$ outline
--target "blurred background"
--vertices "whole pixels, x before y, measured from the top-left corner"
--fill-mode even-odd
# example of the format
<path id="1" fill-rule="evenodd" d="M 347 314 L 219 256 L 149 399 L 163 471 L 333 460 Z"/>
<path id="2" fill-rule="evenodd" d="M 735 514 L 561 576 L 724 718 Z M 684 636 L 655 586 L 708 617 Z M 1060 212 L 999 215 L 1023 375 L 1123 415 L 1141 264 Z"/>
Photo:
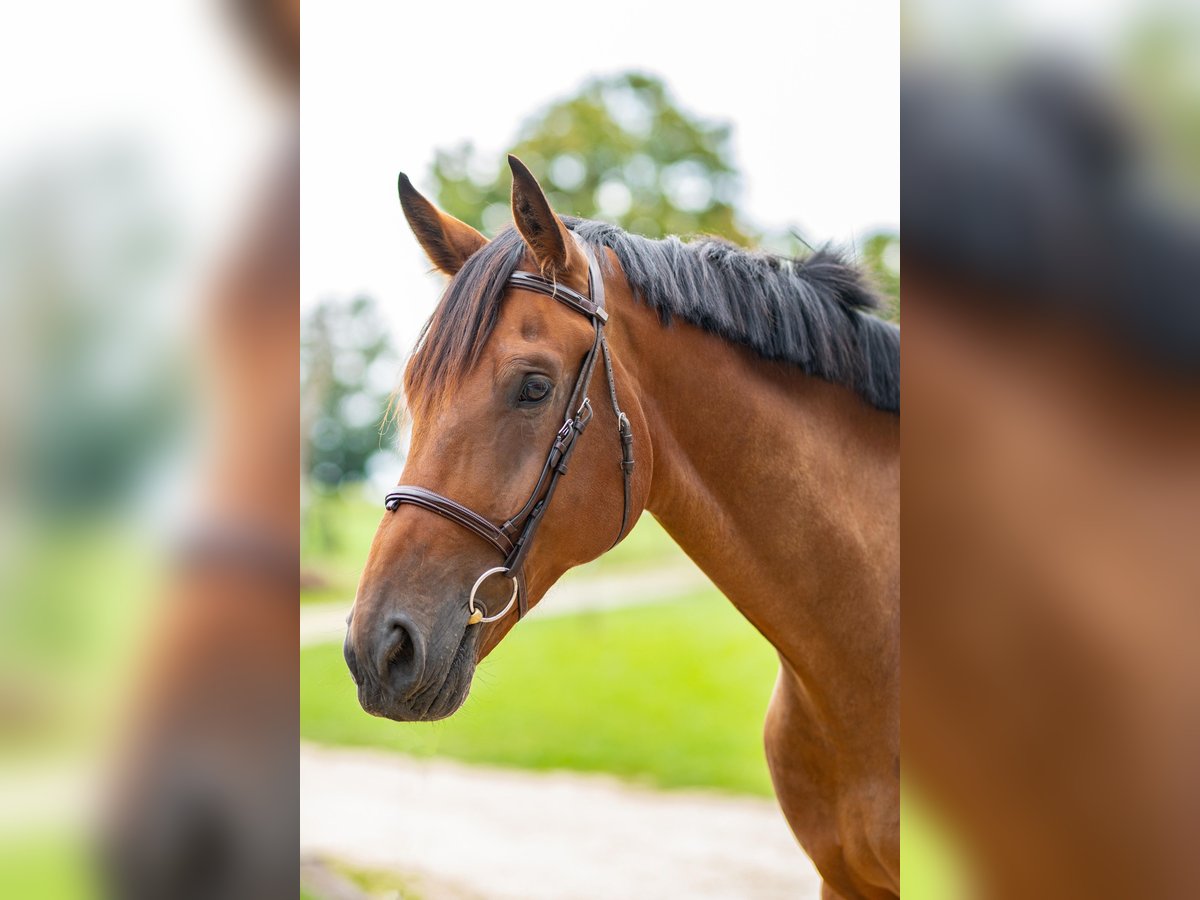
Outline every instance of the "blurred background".
<path id="1" fill-rule="evenodd" d="M 762 722 L 777 667 L 774 651 L 709 584 L 648 515 L 618 549 L 567 576 L 480 667 L 467 705 L 444 723 L 397 724 L 362 713 L 341 654 L 345 619 L 387 489 L 398 481 L 404 458 L 403 416 L 380 427 L 406 358 L 444 288 L 403 221 L 394 185 L 401 170 L 438 206 L 492 236 L 511 224 L 507 152 L 517 153 L 546 187 L 556 211 L 609 221 L 647 236 L 716 234 L 744 246 L 797 255 L 831 243 L 872 272 L 892 317 L 899 317 L 898 20 L 894 3 L 793 5 L 753 2 L 718 18 L 623 2 L 576 15 L 548 2 L 511 9 L 470 3 L 449 27 L 439 9 L 354 3 L 305 8 L 302 50 L 302 228 L 303 588 L 301 596 L 301 840 L 304 888 L 312 897 L 817 896 L 818 880 L 775 806 L 762 749 Z"/>
<path id="2" fill-rule="evenodd" d="M 1197 665 L 1200 512 L 1197 374 L 1200 370 L 1200 20 L 1192 3 L 914 1 L 903 5 L 902 182 L 907 243 L 904 464 L 903 890 L 911 897 L 1183 897 L 1200 893 L 1197 760 L 1200 756 L 1200 669 Z"/>
<path id="3" fill-rule="evenodd" d="M 713 232 L 745 245 L 801 254 L 830 241 L 866 266 L 899 316 L 900 46 L 918 88 L 905 136 L 910 262 L 907 325 L 904 889 L 912 896 L 1193 896 L 1197 799 L 1196 536 L 1196 208 L 1200 130 L 1198 20 L 1187 4 L 947 2 L 744 5 L 717 20 L 618 2 L 579 18 L 554 5 L 428 10 L 360 3 L 308 6 L 304 27 L 300 285 L 295 250 L 295 32 L 264 38 L 263 21 L 286 21 L 291 4 L 116 2 L 96 9 L 52 2 L 9 12 L 0 40 L 5 131 L 0 164 L 0 896 L 94 897 L 98 836 L 128 833 L 176 878 L 191 872 L 196 802 L 236 784 L 243 801 L 222 799 L 243 826 L 263 765 L 228 764 L 206 745 L 184 799 L 131 833 L 102 826 L 135 744 L 165 707 L 207 722 L 178 692 L 200 684 L 200 699 L 250 698 L 232 731 L 291 741 L 293 694 L 250 697 L 249 656 L 292 678 L 296 633 L 293 496 L 300 487 L 301 848 L 304 889 L 311 897 L 607 894 L 805 896 L 816 885 L 772 802 L 759 737 L 775 656 L 648 519 L 617 551 L 570 577 L 481 669 L 471 702 L 451 721 L 420 727 L 380 722 L 360 712 L 338 646 L 362 558 L 403 459 L 404 431 L 380 427 L 406 356 L 442 289 L 406 228 L 394 192 L 398 169 L 447 210 L 493 235 L 508 222 L 503 153 L 521 154 L 562 211 L 605 219 L 645 234 Z M 286 492 L 279 522 L 244 501 L 256 481 Z M 288 615 L 254 624 L 252 599 L 279 596 Z M 236 590 L 193 579 L 229 576 L 230 562 L 254 575 Z M 279 782 L 294 784 L 293 755 L 271 750 Z M 167 799 L 148 766 L 133 765 L 133 776 Z M 268 361 L 286 387 L 244 367 Z M 281 634 L 290 650 L 260 652 Z M 170 718 L 157 732 L 189 734 Z"/>
<path id="4" fill-rule="evenodd" d="M 201 519 L 211 523 L 210 536 L 229 540 L 234 522 L 213 466 L 218 444 L 226 460 L 242 460 L 248 436 L 221 434 L 217 421 L 230 422 L 222 384 L 246 325 L 244 311 L 214 315 L 236 255 L 248 253 L 250 216 L 259 214 L 266 181 L 279 179 L 296 111 L 287 73 L 287 38 L 275 32 L 268 4 L 202 1 L 167 4 L 121 1 L 101 7 L 55 2 L 7 10 L 0 36 L 1 115 L 6 136 L 0 148 L 0 895 L 8 897 L 89 897 L 104 893 L 95 875 L 105 842 L 118 840 L 112 811 L 140 803 L 118 787 L 117 770 L 129 767 L 135 733 L 186 734 L 158 714 L 163 706 L 185 709 L 195 724 L 210 721 L 184 694 L 209 680 L 217 651 L 237 669 L 238 646 L 218 597 L 182 598 L 190 583 L 215 569 L 197 557 L 185 575 L 177 558 Z M 177 773 L 179 756 L 148 740 L 133 779 L 159 788 L 149 764 Z M 232 778 L 239 761 L 191 741 L 191 752 L 221 780 Z M 272 400 L 294 422 L 295 326 L 291 327 L 287 393 Z M 165 798 L 153 827 L 164 847 L 180 806 Z M 295 322 L 295 285 L 282 287 L 285 316 Z M 191 637 L 167 644 L 166 635 L 186 616 Z M 198 643 L 202 626 L 224 634 L 219 646 Z M 261 726 L 289 736 L 288 713 Z M 156 710 L 147 696 L 152 683 L 165 698 Z M 260 293 L 279 295 L 281 284 L 271 276 Z M 136 896 L 137 876 L 115 894 Z M 187 672 L 180 661 L 190 651 L 195 665 Z M 293 202 L 289 235 L 298 234 Z"/>

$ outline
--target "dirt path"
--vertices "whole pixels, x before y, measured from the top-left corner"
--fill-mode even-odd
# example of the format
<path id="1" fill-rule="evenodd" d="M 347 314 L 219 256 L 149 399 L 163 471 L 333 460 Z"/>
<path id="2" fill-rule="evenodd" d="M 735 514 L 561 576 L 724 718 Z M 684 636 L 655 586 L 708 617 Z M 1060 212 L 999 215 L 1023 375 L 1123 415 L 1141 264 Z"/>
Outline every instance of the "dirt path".
<path id="1" fill-rule="evenodd" d="M 560 773 L 531 773 L 466 766 L 439 760 L 417 760 L 383 753 L 301 745 L 301 852 L 310 857 L 330 856 L 357 866 L 397 871 L 411 877 L 424 898 L 548 899 L 677 898 L 805 899 L 819 897 L 819 879 L 772 801 L 691 791 L 662 792 L 630 786 L 608 777 Z"/>
<path id="2" fill-rule="evenodd" d="M 530 613 L 530 617 L 539 618 L 668 600 L 709 585 L 708 579 L 691 564 L 631 571 L 614 575 L 577 577 L 569 574 L 556 584 Z M 344 640 L 345 622 L 352 600 L 342 602 L 310 604 L 301 607 L 300 646 Z"/>

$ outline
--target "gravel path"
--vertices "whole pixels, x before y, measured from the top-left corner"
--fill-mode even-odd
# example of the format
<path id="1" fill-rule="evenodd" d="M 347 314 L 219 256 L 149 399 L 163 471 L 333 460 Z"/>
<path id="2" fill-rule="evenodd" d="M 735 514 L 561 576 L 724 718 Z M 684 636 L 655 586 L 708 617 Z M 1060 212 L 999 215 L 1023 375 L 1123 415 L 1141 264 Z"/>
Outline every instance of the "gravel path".
<path id="1" fill-rule="evenodd" d="M 560 773 L 532 773 L 474 767 L 438 760 L 418 760 L 383 753 L 301 745 L 301 851 L 308 858 L 327 856 L 358 866 L 399 872 L 412 879 L 423 898 L 557 900 L 665 898 L 761 900 L 819 897 L 819 877 L 795 842 L 774 801 L 693 791 L 661 792 L 628 785 L 608 777 Z"/>
<path id="2" fill-rule="evenodd" d="M 536 618 L 669 600 L 711 584 L 696 567 L 689 565 L 676 565 L 603 576 L 576 576 L 571 572 L 553 587 L 529 615 Z M 346 628 L 345 622 L 352 600 L 300 606 L 300 646 L 344 640 Z"/>
<path id="3" fill-rule="evenodd" d="M 469 766 L 443 760 L 418 760 L 384 752 L 301 746 L 301 853 L 312 862 L 328 856 L 361 867 L 400 872 L 424 900 L 551 900 L 668 898 L 762 900 L 819 898 L 821 882 L 773 801 L 697 791 L 663 792 L 629 785 L 611 777 L 570 773 L 537 773 Z M 695 567 L 682 565 L 599 577 L 565 577 L 529 615 L 543 617 L 669 600 L 710 584 Z M 300 645 L 343 640 L 348 602 L 301 607 Z M 310 863 L 317 876 L 329 877 L 317 863 Z"/>

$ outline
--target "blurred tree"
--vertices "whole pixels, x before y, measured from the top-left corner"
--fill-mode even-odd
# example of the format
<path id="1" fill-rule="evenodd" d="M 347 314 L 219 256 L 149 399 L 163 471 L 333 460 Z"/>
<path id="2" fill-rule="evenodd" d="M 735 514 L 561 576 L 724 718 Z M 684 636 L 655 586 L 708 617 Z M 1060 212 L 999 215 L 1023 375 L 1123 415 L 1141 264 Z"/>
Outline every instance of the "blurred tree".
<path id="1" fill-rule="evenodd" d="M 1197 76 L 1197 47 L 1200 40 L 1200 14 L 1181 5 L 1177 8 L 1148 8 L 1129 30 L 1122 48 L 1121 68 L 1139 116 L 1136 124 L 1146 127 L 1172 173 L 1182 179 L 1193 198 L 1200 185 L 1200 80 Z"/>
<path id="2" fill-rule="evenodd" d="M 11 472 L 22 473 L 12 488 L 38 515 L 53 519 L 110 514 L 133 499 L 164 463 L 171 439 L 177 436 L 187 384 L 170 318 L 172 304 L 164 289 L 175 251 L 173 222 L 153 172 L 140 152 L 124 143 L 44 156 L 0 186 L 0 293 L 7 302 L 0 304 L 0 415 L 9 425 L 0 429 L 0 458 L 17 461 Z"/>
<path id="3" fill-rule="evenodd" d="M 348 301 L 324 300 L 304 319 L 301 338 L 302 422 L 304 434 L 304 470 L 312 484 L 333 489 L 346 481 L 361 481 L 368 475 L 370 459 L 384 449 L 381 424 L 397 375 L 397 358 L 391 347 L 387 327 L 373 298 L 361 295 Z"/>
<path id="4" fill-rule="evenodd" d="M 813 246 L 793 232 L 757 234 L 738 210 L 740 176 L 731 160 L 731 126 L 697 118 L 677 107 L 663 82 L 646 74 L 626 73 L 588 81 L 576 95 L 553 103 L 524 123 L 512 151 L 539 176 L 555 209 L 618 224 L 631 232 L 651 237 L 704 234 L 718 235 L 743 246 L 759 246 L 784 255 L 806 255 Z M 485 157 L 468 141 L 436 153 L 432 174 L 436 199 L 445 210 L 492 236 L 511 223 L 509 170 L 502 157 Z M 885 296 L 885 316 L 896 319 L 899 308 L 899 235 L 883 231 L 871 234 L 861 246 L 861 261 Z"/>
<path id="5" fill-rule="evenodd" d="M 884 303 L 880 313 L 881 317 L 894 321 L 899 321 L 900 307 L 900 236 L 896 232 L 880 230 L 870 234 L 863 243 L 860 263 L 872 277 L 874 284 L 883 297 Z"/>
<path id="6" fill-rule="evenodd" d="M 632 232 L 652 237 L 701 233 L 719 235 L 744 246 L 752 242 L 752 234 L 737 216 L 738 174 L 731 160 L 730 125 L 698 119 L 677 107 L 661 80 L 636 72 L 588 81 L 577 95 L 550 105 L 525 123 L 512 150 L 539 176 L 555 209 L 576 215 L 613 222 Z M 510 222 L 510 175 L 503 158 L 483 157 L 469 141 L 450 150 L 438 150 L 432 171 L 437 199 L 448 212 L 493 236 Z"/>

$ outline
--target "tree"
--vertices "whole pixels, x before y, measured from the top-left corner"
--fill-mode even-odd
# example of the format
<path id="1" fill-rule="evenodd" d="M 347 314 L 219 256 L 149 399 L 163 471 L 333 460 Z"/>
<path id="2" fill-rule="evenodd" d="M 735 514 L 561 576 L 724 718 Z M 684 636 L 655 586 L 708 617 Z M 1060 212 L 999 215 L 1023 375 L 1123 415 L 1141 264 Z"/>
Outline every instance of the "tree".
<path id="1" fill-rule="evenodd" d="M 169 274 L 177 252 L 174 224 L 148 162 L 132 147 L 116 144 L 40 159 L 0 186 L 0 228 L 7 253 L 0 255 L 0 281 L 5 287 L 0 309 L 0 413 L 13 417 L 0 425 L 0 458 L 13 460 L 20 475 L 9 488 L 41 516 L 78 521 L 81 517 L 107 514 L 133 500 L 160 469 L 183 420 L 180 411 L 187 396 L 187 372 L 166 315 Z"/>
<path id="2" fill-rule="evenodd" d="M 1195 191 L 1200 184 L 1200 80 L 1195 77 L 1197 42 L 1200 38 L 1200 16 L 1184 14 L 1182 5 L 1177 12 L 1165 6 L 1160 9 L 1148 8 L 1127 32 L 1122 43 L 1119 73 L 1134 112 L 1129 121 L 1144 131 L 1138 137 L 1150 143 L 1171 175 L 1179 180 L 1185 190 Z"/>
<path id="3" fill-rule="evenodd" d="M 737 216 L 738 174 L 731 160 L 729 125 L 700 119 L 678 108 L 661 80 L 636 72 L 591 80 L 574 96 L 552 104 L 525 123 L 512 149 L 542 180 L 554 208 L 615 223 L 630 231 L 652 237 L 676 234 L 712 233 L 746 246 L 752 242 L 752 234 Z M 446 211 L 492 235 L 510 223 L 510 177 L 503 158 L 483 157 L 469 141 L 451 149 L 437 151 L 432 171 L 437 199 Z"/>
<path id="4" fill-rule="evenodd" d="M 301 367 L 305 446 L 305 470 L 312 483 L 332 489 L 347 481 L 361 481 L 367 477 L 371 458 L 384 450 L 380 424 L 397 376 L 397 359 L 389 344 L 388 331 L 373 298 L 359 295 L 348 301 L 325 300 L 306 317 L 301 338 Z"/>
<path id="5" fill-rule="evenodd" d="M 714 234 L 746 247 L 759 246 L 787 255 L 807 255 L 812 245 L 789 230 L 757 232 L 738 210 L 740 177 L 731 159 L 731 125 L 704 120 L 678 108 L 661 80 L 639 73 L 627 73 L 588 81 L 576 95 L 553 103 L 529 119 L 522 127 L 512 151 L 538 174 L 555 209 L 615 223 L 634 233 L 649 236 Z M 511 223 L 509 170 L 502 156 L 485 157 L 468 141 L 455 147 L 437 151 L 432 171 L 436 199 L 445 210 L 492 236 Z M 884 316 L 898 318 L 899 304 L 898 234 L 882 231 L 871 234 L 863 243 L 860 261 L 885 297 Z"/>
<path id="6" fill-rule="evenodd" d="M 871 276 L 874 284 L 884 299 L 884 304 L 879 315 L 893 321 L 898 321 L 900 310 L 900 235 L 890 231 L 877 231 L 868 236 L 864 242 L 860 263 Z"/>

